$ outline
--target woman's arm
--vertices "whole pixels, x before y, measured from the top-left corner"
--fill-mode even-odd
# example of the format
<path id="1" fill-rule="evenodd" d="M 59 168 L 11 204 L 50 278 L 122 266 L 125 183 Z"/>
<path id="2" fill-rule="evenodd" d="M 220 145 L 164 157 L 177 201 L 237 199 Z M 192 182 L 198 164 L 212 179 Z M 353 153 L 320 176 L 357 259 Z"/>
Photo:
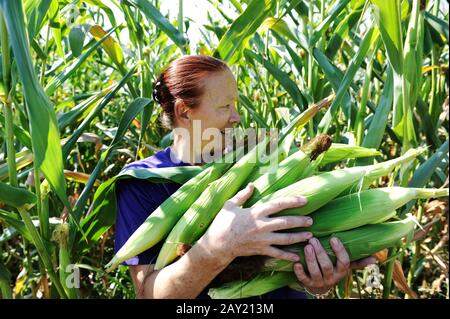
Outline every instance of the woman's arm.
<path id="1" fill-rule="evenodd" d="M 138 298 L 196 298 L 221 271 L 225 269 L 234 258 L 239 256 L 264 255 L 298 262 L 298 256 L 274 247 L 271 245 L 287 245 L 311 239 L 311 234 L 303 232 L 297 233 L 275 233 L 275 231 L 284 229 L 307 226 L 311 225 L 311 218 L 302 216 L 269 217 L 271 215 L 284 209 L 303 206 L 307 201 L 303 198 L 285 198 L 275 200 L 254 208 L 244 209 L 239 207 L 252 195 L 253 187 L 250 183 L 250 186 L 241 191 L 226 203 L 206 232 L 189 251 L 174 263 L 158 271 L 153 271 L 153 265 L 130 266 L 131 275 L 135 284 Z"/>
<path id="2" fill-rule="evenodd" d="M 130 266 L 130 271 L 136 290 L 136 294 L 137 298 L 153 298 L 157 299 L 168 298 L 172 299 L 181 298 L 185 299 L 196 298 L 205 288 L 231 261 L 227 256 L 219 256 L 206 248 L 200 239 L 182 258 L 160 270 L 154 271 L 153 269 L 154 265 L 144 265 Z"/>

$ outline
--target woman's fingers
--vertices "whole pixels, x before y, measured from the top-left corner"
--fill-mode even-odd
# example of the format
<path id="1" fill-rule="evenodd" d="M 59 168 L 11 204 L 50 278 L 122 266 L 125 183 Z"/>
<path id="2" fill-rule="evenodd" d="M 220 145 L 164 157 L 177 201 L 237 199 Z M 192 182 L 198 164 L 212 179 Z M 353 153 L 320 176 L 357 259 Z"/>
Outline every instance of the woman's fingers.
<path id="1" fill-rule="evenodd" d="M 294 266 L 294 271 L 300 283 L 301 283 L 305 286 L 313 286 L 313 281 L 308 276 L 300 263 L 295 263 Z"/>
<path id="2" fill-rule="evenodd" d="M 334 284 L 333 280 L 334 274 L 334 268 L 333 264 L 325 250 L 322 246 L 317 238 L 312 238 L 309 242 L 313 247 L 319 264 L 325 283 L 330 285 Z"/>
<path id="3" fill-rule="evenodd" d="M 318 264 L 313 246 L 309 244 L 305 246 L 304 251 L 306 263 L 310 277 L 315 283 L 321 283 L 323 280 L 322 274 Z"/>
<path id="4" fill-rule="evenodd" d="M 265 228 L 269 231 L 276 231 L 294 228 L 301 227 L 305 227 L 312 226 L 313 222 L 312 218 L 304 216 L 281 216 L 279 217 L 273 217 L 266 219 L 268 220 L 265 224 Z"/>
<path id="5" fill-rule="evenodd" d="M 291 208 L 301 207 L 306 205 L 307 201 L 305 197 L 299 196 L 297 197 L 291 197 L 281 198 L 275 199 L 263 204 L 256 206 L 252 208 L 252 212 L 259 216 L 269 216 L 276 213 L 286 209 Z"/>
<path id="6" fill-rule="evenodd" d="M 369 257 L 361 259 L 351 262 L 350 267 L 352 269 L 360 269 L 364 268 L 369 265 L 377 263 L 376 262 L 376 258 L 374 257 Z"/>
<path id="7" fill-rule="evenodd" d="M 275 258 L 285 260 L 292 261 L 294 262 L 299 261 L 299 257 L 297 254 L 279 249 L 271 246 L 270 246 L 265 249 L 264 248 L 263 254 L 267 256 Z"/>
<path id="8" fill-rule="evenodd" d="M 306 241 L 312 237 L 312 234 L 308 232 L 298 232 L 294 233 L 275 233 L 270 236 L 269 236 L 268 240 L 267 240 L 269 244 L 278 245 L 289 245 L 297 243 Z"/>
<path id="9" fill-rule="evenodd" d="M 235 196 L 228 200 L 225 204 L 226 205 L 233 204 L 231 205 L 241 206 L 252 196 L 254 188 L 254 184 L 253 183 L 249 183 L 245 188 L 238 192 Z"/>
<path id="10" fill-rule="evenodd" d="M 337 259 L 336 265 L 336 269 L 339 274 L 342 274 L 347 273 L 350 268 L 350 259 L 348 254 L 343 245 L 338 238 L 334 237 L 329 241 Z"/>

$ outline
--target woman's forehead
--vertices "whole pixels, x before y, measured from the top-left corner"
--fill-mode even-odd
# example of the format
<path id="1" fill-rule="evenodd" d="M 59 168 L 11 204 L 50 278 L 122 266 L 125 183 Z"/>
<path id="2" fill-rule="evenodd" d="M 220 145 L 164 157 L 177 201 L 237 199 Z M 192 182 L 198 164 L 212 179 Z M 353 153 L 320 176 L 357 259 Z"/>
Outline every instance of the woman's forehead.
<path id="1" fill-rule="evenodd" d="M 204 89 L 205 96 L 217 99 L 219 97 L 225 100 L 232 100 L 237 98 L 237 86 L 236 81 L 233 75 L 229 72 L 219 72 L 221 73 L 216 73 L 209 76 L 204 79 L 205 83 Z"/>

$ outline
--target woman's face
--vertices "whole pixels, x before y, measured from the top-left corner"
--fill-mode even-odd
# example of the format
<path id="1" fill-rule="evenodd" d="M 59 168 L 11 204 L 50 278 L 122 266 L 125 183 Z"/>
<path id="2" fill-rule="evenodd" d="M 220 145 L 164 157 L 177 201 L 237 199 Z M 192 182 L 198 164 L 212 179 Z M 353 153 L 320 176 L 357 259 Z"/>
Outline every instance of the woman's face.
<path id="1" fill-rule="evenodd" d="M 227 70 L 211 74 L 204 79 L 205 82 L 204 93 L 201 99 L 201 104 L 195 108 L 189 110 L 189 114 L 193 129 L 194 139 L 196 134 L 195 129 L 200 130 L 203 136 L 201 143 L 203 151 L 205 146 L 223 150 L 225 146 L 225 130 L 232 127 L 240 122 L 240 116 L 236 109 L 236 104 L 238 97 L 237 83 L 231 71 Z"/>

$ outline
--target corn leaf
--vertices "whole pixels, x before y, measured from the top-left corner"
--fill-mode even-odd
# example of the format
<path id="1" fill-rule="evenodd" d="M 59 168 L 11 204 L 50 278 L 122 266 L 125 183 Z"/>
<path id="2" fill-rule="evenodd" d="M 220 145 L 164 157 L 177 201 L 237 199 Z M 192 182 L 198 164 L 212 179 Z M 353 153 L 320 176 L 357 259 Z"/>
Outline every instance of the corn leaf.
<path id="1" fill-rule="evenodd" d="M 94 95 L 93 96 L 72 108 L 68 112 L 58 115 L 58 127 L 60 131 L 61 131 L 68 126 L 76 122 L 80 117 L 89 112 L 95 107 L 97 102 L 114 88 L 110 86 Z"/>
<path id="2" fill-rule="evenodd" d="M 25 225 L 16 214 L 0 209 L 0 220 L 2 220 L 9 225 L 15 230 L 19 232 L 24 238 L 30 241 L 32 241 L 31 235 L 29 233 Z M 0 237 L 4 236 L 6 232 L 3 228 L 3 233 Z M 0 238 L 0 243 L 2 243 L 2 238 Z M 3 239 L 6 240 L 10 238 L 8 238 Z"/>
<path id="3" fill-rule="evenodd" d="M 346 6 L 350 1 L 351 0 L 344 0 L 342 1 L 336 1 L 334 6 L 331 9 L 327 17 L 321 22 L 319 26 L 316 27 L 309 41 L 309 43 L 310 47 L 314 47 L 317 42 L 321 37 L 325 31 L 329 27 L 332 22 L 336 21 L 337 16 L 344 10 Z"/>
<path id="4" fill-rule="evenodd" d="M 236 19 L 221 39 L 214 55 L 218 55 L 224 60 L 231 64 L 237 62 L 240 50 L 245 46 L 251 36 L 254 34 L 270 13 L 274 7 L 275 1 L 263 0 L 252 0 L 248 5 L 244 12 Z"/>
<path id="5" fill-rule="evenodd" d="M 269 127 L 266 122 L 259 114 L 248 98 L 242 94 L 239 94 L 239 100 L 241 104 L 250 114 L 253 120 L 258 123 L 259 126 L 263 128 L 269 128 Z"/>
<path id="6" fill-rule="evenodd" d="M 36 203 L 36 196 L 24 188 L 16 187 L 0 182 L 0 202 L 4 203 L 10 206 L 18 208 L 28 208 L 32 206 Z"/>
<path id="7" fill-rule="evenodd" d="M 335 56 L 344 40 L 348 37 L 349 33 L 360 19 L 363 12 L 363 8 L 365 1 L 357 3 L 356 7 L 353 7 L 352 11 L 342 19 L 336 28 L 327 45 L 325 52 L 327 56 L 331 59 Z"/>
<path id="8" fill-rule="evenodd" d="M 63 158 L 67 158 L 68 155 L 78 139 L 88 126 L 91 122 L 101 111 L 125 84 L 129 80 L 136 70 L 136 64 L 122 79 L 114 88 L 114 89 L 107 94 L 101 101 L 84 119 L 77 129 L 74 132 L 69 139 L 64 145 L 62 150 Z"/>
<path id="9" fill-rule="evenodd" d="M 336 93 L 336 98 L 324 116 L 319 124 L 318 129 L 320 133 L 325 133 L 331 125 L 332 119 L 335 115 L 339 107 L 342 102 L 345 95 L 353 80 L 355 75 L 362 63 L 369 49 L 377 39 L 379 34 L 373 27 L 368 30 L 363 39 L 361 43 L 358 51 L 356 55 L 352 60 L 348 68 Z"/>
<path id="10" fill-rule="evenodd" d="M 77 26 L 72 28 L 69 34 L 69 42 L 72 53 L 74 57 L 77 57 L 81 55 L 83 47 L 85 36 L 84 32 L 80 26 Z"/>
<path id="11" fill-rule="evenodd" d="M 428 182 L 439 166 L 447 155 L 449 151 L 449 140 L 447 139 L 433 155 L 416 169 L 411 180 L 408 185 L 408 187 L 425 187 Z M 406 206 L 399 216 L 403 217 L 410 212 L 416 200 L 411 200 Z"/>
<path id="12" fill-rule="evenodd" d="M 33 155 L 30 150 L 25 150 L 19 153 L 16 153 L 16 170 L 19 170 L 27 166 L 33 162 Z M 0 165 L 0 181 L 8 179 L 9 175 L 9 167 L 7 162 L 5 163 Z"/>
<path id="13" fill-rule="evenodd" d="M 403 73 L 403 47 L 400 10 L 401 5 L 399 0 L 386 1 L 384 0 L 372 0 L 374 16 L 381 34 L 381 37 L 385 46 L 388 57 L 391 64 L 396 73 L 401 74 Z"/>
<path id="14" fill-rule="evenodd" d="M 411 180 L 408 185 L 410 187 L 424 187 L 428 182 L 438 166 L 448 153 L 449 151 L 449 140 L 447 139 L 441 146 L 428 160 L 421 164 L 415 172 Z"/>
<path id="15" fill-rule="evenodd" d="M 25 146 L 30 150 L 32 149 L 32 146 L 30 134 L 24 129 L 21 127 L 14 124 L 13 125 L 13 131 L 16 138 Z M 0 113 L 0 122 L 3 126 L 4 128 L 5 119 L 4 115 Z"/>
<path id="16" fill-rule="evenodd" d="M 110 57 L 116 65 L 121 65 L 124 63 L 124 59 L 122 50 L 119 44 L 109 35 L 101 44 L 102 47 Z M 94 25 L 88 30 L 94 37 L 98 41 L 107 35 L 107 31 L 104 31 L 102 27 L 98 25 Z"/>
<path id="17" fill-rule="evenodd" d="M 112 26 L 117 26 L 117 23 L 114 14 L 113 10 L 110 8 L 100 0 L 84 0 L 82 1 L 95 6 L 96 6 L 103 10 L 107 15 L 110 21 Z"/>
<path id="18" fill-rule="evenodd" d="M 52 188 L 65 205 L 69 206 L 66 194 L 66 187 L 63 174 L 63 165 L 58 127 L 52 104 L 46 95 L 38 81 L 35 73 L 29 49 L 29 44 L 27 40 L 21 1 L 13 1 L 1 0 L 0 4 L 5 16 L 8 31 L 12 40 L 10 41 L 16 61 L 26 101 L 26 105 L 30 120 L 31 127 L 30 131 L 36 165 L 44 174 Z"/>
<path id="19" fill-rule="evenodd" d="M 59 1 L 57 0 L 52 0 L 48 11 L 48 15 L 50 22 L 50 24 L 57 49 L 58 50 L 56 50 L 60 57 L 64 59 L 64 53 L 62 45 L 61 23 L 60 20 Z"/>
<path id="20" fill-rule="evenodd" d="M 393 98 L 393 75 L 392 68 L 388 68 L 386 79 L 384 85 L 383 92 L 380 98 L 373 118 L 366 134 L 363 141 L 362 146 L 369 148 L 379 149 L 388 121 L 388 117 L 392 106 Z"/>
<path id="21" fill-rule="evenodd" d="M 186 38 L 158 11 L 156 7 L 153 6 L 149 0 L 125 0 L 143 12 L 145 16 L 157 26 L 179 47 L 183 49 L 187 44 Z"/>
<path id="22" fill-rule="evenodd" d="M 259 29 L 259 31 L 266 31 L 270 29 L 277 32 L 278 34 L 282 35 L 286 38 L 296 43 L 299 43 L 299 41 L 295 35 L 292 32 L 286 22 L 280 19 L 275 18 L 271 17 L 268 17 L 263 23 Z"/>
<path id="23" fill-rule="evenodd" d="M 448 42 L 449 38 L 449 25 L 448 21 L 445 21 L 427 11 L 424 11 L 424 17 L 430 26 L 434 29 L 440 34 L 444 36 L 446 41 Z"/>
<path id="24" fill-rule="evenodd" d="M 244 52 L 246 58 L 250 60 L 255 60 L 262 64 L 269 72 L 279 82 L 292 98 L 294 102 L 299 108 L 301 110 L 303 110 L 308 106 L 306 101 L 295 82 L 291 80 L 288 74 L 278 68 L 266 59 L 259 54 L 253 52 L 245 48 Z"/>
<path id="25" fill-rule="evenodd" d="M 341 84 L 344 76 L 341 70 L 336 67 L 319 49 L 313 47 L 312 52 L 313 56 L 319 65 L 322 69 L 326 77 L 331 84 L 334 90 L 337 92 Z M 345 92 L 342 98 L 342 107 L 347 118 L 351 118 L 352 110 L 352 105 L 350 95 L 348 92 Z"/>
<path id="26" fill-rule="evenodd" d="M 28 34 L 30 42 L 34 38 L 40 31 L 45 23 L 48 19 L 47 14 L 52 0 L 42 0 L 40 1 L 37 0 L 33 1 L 28 1 L 25 5 L 25 12 L 28 19 Z"/>
<path id="27" fill-rule="evenodd" d="M 64 82 L 66 80 L 76 72 L 79 68 L 86 60 L 94 50 L 96 50 L 98 46 L 108 39 L 109 35 L 114 32 L 117 28 L 112 28 L 109 32 L 93 45 L 84 53 L 76 60 L 68 66 L 64 68 L 64 71 L 59 74 L 55 77 L 51 79 L 45 88 L 45 92 L 49 95 L 51 95 L 55 92 L 57 88 L 61 86 Z"/>
<path id="28" fill-rule="evenodd" d="M 73 209 L 73 213 L 76 221 L 80 220 L 91 191 L 97 178 L 101 172 L 107 159 L 108 159 L 111 152 L 122 140 L 132 121 L 143 109 L 145 107 L 151 103 L 150 99 L 146 98 L 138 98 L 130 104 L 122 117 L 115 135 L 110 145 L 106 151 L 102 153 L 101 157 L 90 176 L 88 181 Z M 71 243 L 74 237 L 75 229 L 71 234 Z M 73 228 L 75 228 L 75 224 L 71 222 L 69 225 Z"/>

